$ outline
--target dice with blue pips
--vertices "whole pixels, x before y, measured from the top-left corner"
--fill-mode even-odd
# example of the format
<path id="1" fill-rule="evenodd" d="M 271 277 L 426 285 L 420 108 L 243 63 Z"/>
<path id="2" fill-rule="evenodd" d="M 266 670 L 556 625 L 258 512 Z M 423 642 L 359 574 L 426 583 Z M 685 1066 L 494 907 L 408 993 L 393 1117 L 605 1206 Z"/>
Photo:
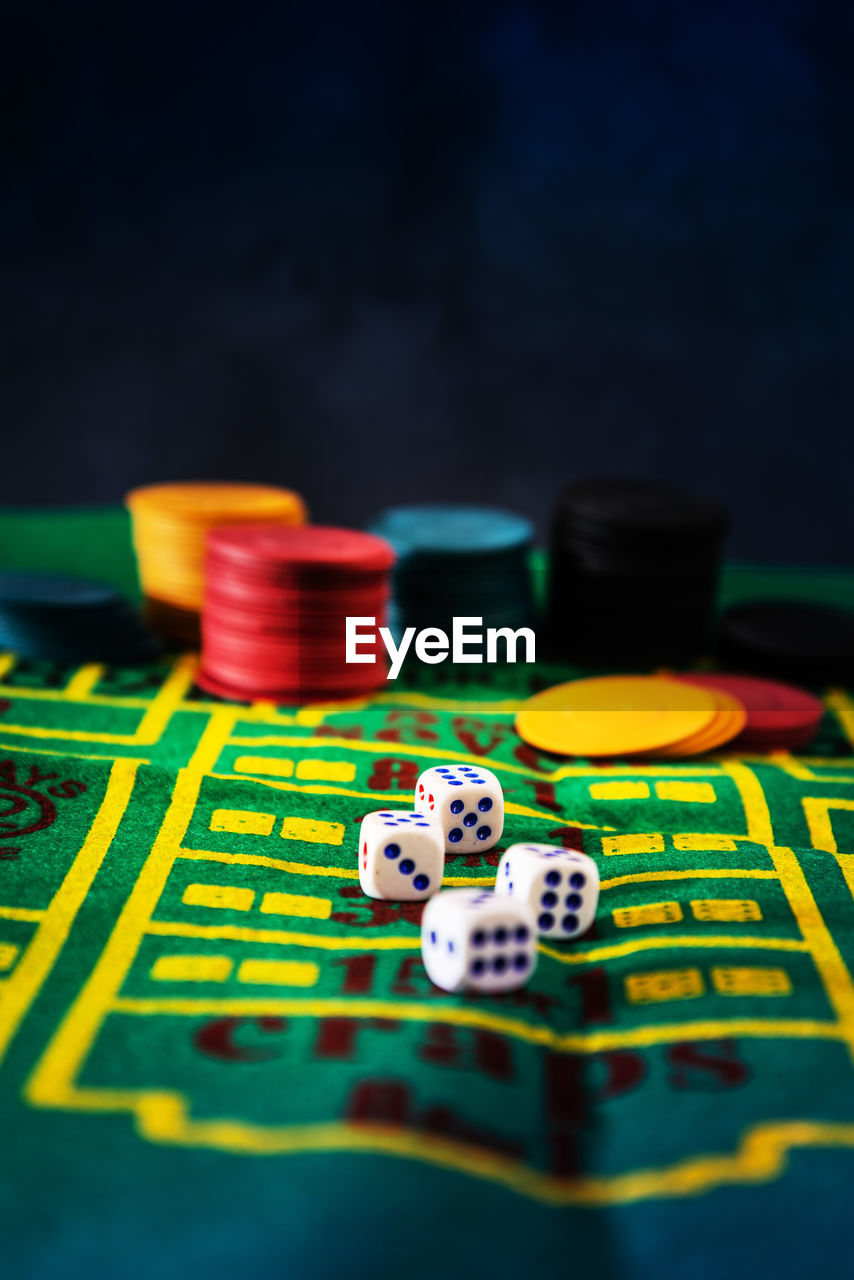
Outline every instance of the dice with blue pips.
<path id="1" fill-rule="evenodd" d="M 431 898 L 424 911 L 422 922 L 422 955 L 427 973 L 434 985 L 451 992 L 463 989 L 488 994 L 508 991 L 521 987 L 529 980 L 536 967 L 536 925 L 533 912 L 526 903 L 511 897 L 498 897 L 494 892 L 475 889 L 444 890 Z"/>
<path id="2" fill-rule="evenodd" d="M 403 901 L 423 900 L 438 892 L 441 885 L 445 858 L 443 832 L 438 822 L 431 821 L 418 811 L 377 811 L 367 814 L 362 820 L 359 839 L 359 880 L 363 892 L 373 898 Z"/>
<path id="3" fill-rule="evenodd" d="M 595 918 L 599 895 L 599 870 L 593 859 L 582 853 L 537 843 L 518 843 L 509 847 L 500 859 L 495 888 L 496 895 L 510 897 L 529 906 L 536 920 L 537 931 L 540 935 L 554 939 L 568 939 L 578 937 L 590 928 Z"/>
<path id="4" fill-rule="evenodd" d="M 494 773 L 480 766 L 449 764 L 427 769 L 419 776 L 415 792 L 415 809 L 440 824 L 444 832 L 446 852 L 470 853 L 489 850 L 500 840 L 504 825 L 504 803 L 501 785 Z"/>

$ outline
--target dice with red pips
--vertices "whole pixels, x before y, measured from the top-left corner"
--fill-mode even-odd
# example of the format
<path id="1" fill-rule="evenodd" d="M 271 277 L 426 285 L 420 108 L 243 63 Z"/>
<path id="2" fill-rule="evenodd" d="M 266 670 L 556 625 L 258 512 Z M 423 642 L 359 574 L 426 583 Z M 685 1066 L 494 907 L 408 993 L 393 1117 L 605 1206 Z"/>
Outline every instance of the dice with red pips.
<path id="1" fill-rule="evenodd" d="M 459 765 L 436 766 L 422 773 L 416 785 L 414 807 L 429 818 L 439 823 L 444 831 L 446 852 L 470 853 L 492 848 L 502 836 L 504 822 L 504 800 L 500 782 L 492 772 L 479 766 Z"/>
<path id="2" fill-rule="evenodd" d="M 590 928 L 595 918 L 599 895 L 599 872 L 596 863 L 587 855 L 544 844 L 518 843 L 509 847 L 502 856 L 496 878 L 495 891 L 498 896 L 509 896 L 528 905 L 535 916 L 538 933 L 557 940 L 578 937 Z"/>
<path id="3" fill-rule="evenodd" d="M 362 820 L 359 839 L 359 881 L 364 893 L 374 898 L 405 901 L 422 900 L 438 892 L 441 885 L 445 858 L 443 832 L 438 822 L 431 821 L 419 812 L 407 811 L 378 811 L 367 814 Z"/>
<path id="4" fill-rule="evenodd" d="M 536 926 L 532 910 L 523 901 L 476 889 L 443 890 L 428 901 L 422 920 L 422 955 L 428 975 L 435 985 L 447 991 L 468 990 L 484 993 L 498 993 L 515 989 L 525 984 L 536 968 Z"/>

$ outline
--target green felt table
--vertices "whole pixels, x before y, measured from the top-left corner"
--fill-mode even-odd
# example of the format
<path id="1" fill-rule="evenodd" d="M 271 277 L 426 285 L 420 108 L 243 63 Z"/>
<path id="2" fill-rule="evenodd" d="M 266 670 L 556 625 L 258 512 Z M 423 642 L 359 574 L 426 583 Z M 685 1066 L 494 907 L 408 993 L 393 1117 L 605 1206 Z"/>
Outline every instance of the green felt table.
<path id="1" fill-rule="evenodd" d="M 854 1173 L 854 706 L 846 690 L 827 690 L 823 729 L 808 753 L 651 763 L 562 761 L 527 748 L 513 731 L 514 708 L 531 690 L 572 673 L 564 667 L 435 668 L 359 703 L 293 708 L 218 702 L 194 687 L 195 655 L 177 654 L 147 669 L 60 668 L 0 657 L 0 1097 L 4 1155 L 0 1177 L 0 1253 L 10 1277 L 128 1277 L 247 1274 L 256 1277 L 518 1275 L 529 1267 L 593 1268 L 602 1277 L 806 1276 L 848 1258 L 848 1192 Z M 430 987 L 419 958 L 420 906 L 369 901 L 358 889 L 355 834 L 365 811 L 408 802 L 420 770 L 443 761 L 481 762 L 499 775 L 508 805 L 504 840 L 491 853 L 448 857 L 447 883 L 490 885 L 501 848 L 526 838 L 582 849 L 599 864 L 603 890 L 595 929 L 573 946 L 543 945 L 531 986 L 505 997 L 452 996 Z M 119 511 L 27 512 L 0 512 L 0 565 L 82 572 L 137 593 L 126 519 Z M 854 576 L 837 571 L 730 568 L 721 599 L 784 595 L 854 604 Z"/>

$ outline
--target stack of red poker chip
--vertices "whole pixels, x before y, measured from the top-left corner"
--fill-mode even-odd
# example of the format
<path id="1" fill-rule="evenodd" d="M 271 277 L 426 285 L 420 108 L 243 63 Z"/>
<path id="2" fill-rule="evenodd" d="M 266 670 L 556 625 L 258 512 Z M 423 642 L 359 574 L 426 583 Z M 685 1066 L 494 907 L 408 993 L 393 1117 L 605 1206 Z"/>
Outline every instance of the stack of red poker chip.
<path id="1" fill-rule="evenodd" d="M 719 673 L 685 673 L 675 677 L 683 681 L 722 690 L 740 700 L 748 714 L 744 729 L 727 749 L 761 753 L 776 750 L 797 750 L 808 745 L 817 734 L 825 708 L 818 698 L 795 686 L 751 676 Z"/>
<path id="2" fill-rule="evenodd" d="M 358 696 L 382 686 L 387 675 L 382 644 L 359 643 L 359 654 L 373 656 L 371 663 L 346 663 L 345 628 L 347 616 L 374 617 L 377 627 L 385 624 L 394 552 L 384 540 L 366 533 L 323 526 L 244 525 L 219 528 L 208 534 L 202 616 L 202 661 L 198 682 L 206 691 L 238 700 L 262 699 L 293 703 Z"/>

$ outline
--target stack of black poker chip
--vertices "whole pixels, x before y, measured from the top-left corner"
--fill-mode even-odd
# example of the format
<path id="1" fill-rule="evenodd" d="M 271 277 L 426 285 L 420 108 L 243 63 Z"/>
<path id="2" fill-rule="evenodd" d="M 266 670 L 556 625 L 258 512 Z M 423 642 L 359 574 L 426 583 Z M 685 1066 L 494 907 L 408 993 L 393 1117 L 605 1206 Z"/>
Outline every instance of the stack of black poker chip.
<path id="1" fill-rule="evenodd" d="M 554 657 L 593 666 L 647 665 L 688 662 L 703 652 L 710 642 L 723 541 L 728 525 L 728 513 L 720 503 L 655 481 L 612 479 L 573 483 L 563 491 L 553 520 L 549 583 L 549 642 Z"/>
<path id="2" fill-rule="evenodd" d="M 732 606 L 721 618 L 718 633 L 718 653 L 721 660 L 735 669 L 803 683 L 817 687 L 832 685 L 849 686 L 854 680 L 854 611 L 807 601 L 769 599 L 742 603 Z"/>

